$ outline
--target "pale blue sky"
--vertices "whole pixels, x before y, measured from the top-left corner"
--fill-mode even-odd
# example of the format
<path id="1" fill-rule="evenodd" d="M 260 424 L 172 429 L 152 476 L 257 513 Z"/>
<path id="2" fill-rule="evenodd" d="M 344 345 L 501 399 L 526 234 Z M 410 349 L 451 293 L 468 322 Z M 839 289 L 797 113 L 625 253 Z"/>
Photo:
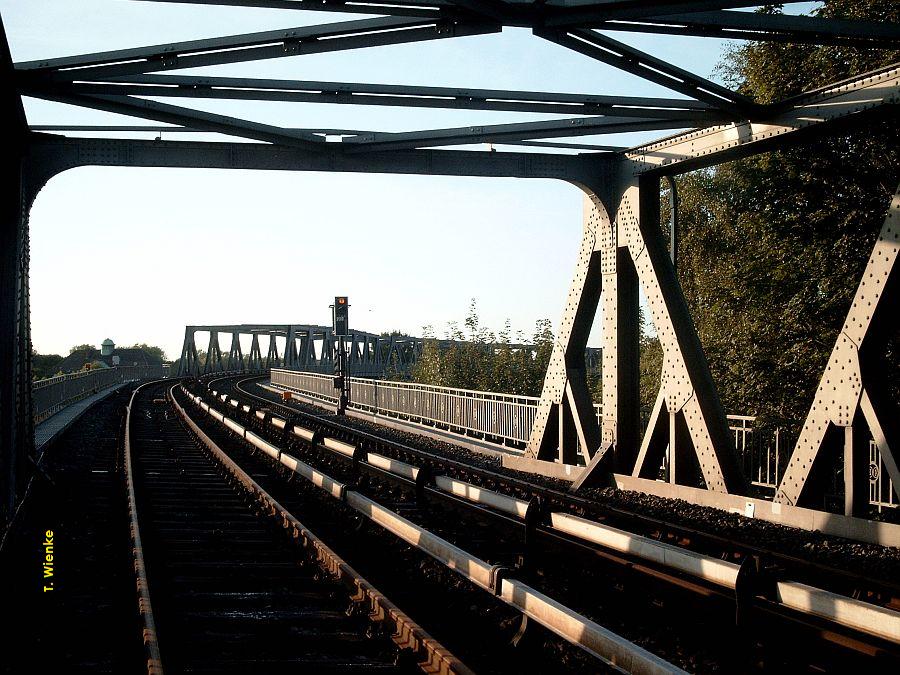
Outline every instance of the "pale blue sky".
<path id="1" fill-rule="evenodd" d="M 536 319 L 547 317 L 557 326 L 580 242 L 581 194 L 574 187 L 555 181 L 309 173 L 146 169 L 81 168 L 55 177 L 40 194 L 31 215 L 32 338 L 39 352 L 67 353 L 71 345 L 112 337 L 119 345 L 138 341 L 161 345 L 173 359 L 179 355 L 185 323 L 327 323 L 334 294 L 351 296 L 351 325 L 370 331 L 397 329 L 417 334 L 429 323 L 442 335 L 448 320 L 462 320 L 471 297 L 477 298 L 483 321 L 495 331 L 507 320 L 530 336 Z M 558 91 L 603 94 L 677 96 L 667 91 L 513 28 L 499 34 L 208 68 L 194 72 L 278 78 Z M 0 10 L 16 61 L 352 19 L 353 15 L 146 3 L 127 0 L 0 0 Z M 287 126 L 399 130 L 545 119 L 555 115 L 304 104 L 192 101 L 195 107 Z M 623 34 L 613 36 L 709 78 L 722 55 L 722 41 Z M 141 123 L 132 119 L 25 99 L 31 124 Z M 634 134 L 600 141 L 635 143 L 647 136 Z M 590 343 L 599 344 L 599 318 Z"/>

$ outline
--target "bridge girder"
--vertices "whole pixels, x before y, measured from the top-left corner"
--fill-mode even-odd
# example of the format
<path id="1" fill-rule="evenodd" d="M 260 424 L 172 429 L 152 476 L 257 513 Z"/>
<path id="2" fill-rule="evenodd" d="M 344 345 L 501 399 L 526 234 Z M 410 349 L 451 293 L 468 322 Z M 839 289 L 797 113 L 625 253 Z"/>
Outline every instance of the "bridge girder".
<path id="1" fill-rule="evenodd" d="M 394 0 L 387 6 L 372 3 L 373 12 L 387 17 L 13 64 L 4 38 L 0 66 L 5 72 L 0 105 L 13 150 L 4 160 L 12 178 L 3 188 L 3 324 L 0 328 L 0 424 L 6 449 L 1 455 L 4 520 L 18 494 L 31 431 L 27 219 L 32 201 L 50 176 L 80 166 L 193 167 L 556 179 L 578 185 L 588 197 L 581 254 L 528 450 L 534 457 L 548 457 L 555 448 L 557 458 L 572 460 L 570 436 L 578 438 L 592 465 L 585 480 L 595 480 L 640 458 L 636 471 L 658 454 L 664 409 L 683 420 L 669 423 L 672 445 L 686 445 L 711 490 L 740 491 L 743 486 L 733 470 L 733 452 L 722 439 L 724 419 L 693 324 L 658 234 L 652 227 L 659 178 L 757 153 L 881 114 L 895 114 L 900 98 L 900 74 L 896 65 L 766 107 L 599 33 L 597 29 L 744 37 L 766 40 L 888 47 L 900 46 L 900 26 L 884 22 L 844 21 L 727 11 L 758 3 L 736 0 L 669 0 L 653 3 L 612 0 L 594 3 L 442 0 Z M 184 68 L 499 32 L 503 26 L 530 27 L 536 35 L 687 95 L 683 110 L 667 98 L 643 102 L 527 92 L 482 91 L 443 92 L 446 107 L 501 110 L 548 105 L 576 105 L 578 118 L 558 122 L 496 125 L 387 134 L 374 131 L 287 129 L 142 99 L 155 86 L 185 86 L 203 98 L 203 87 L 227 89 L 226 83 L 190 81 L 156 73 Z M 178 125 L 176 131 L 214 131 L 262 142 L 240 143 L 69 138 L 27 130 L 20 97 L 21 93 Z M 663 343 L 666 364 L 651 437 L 640 440 L 636 425 L 636 301 L 638 284 L 650 295 L 654 321 L 669 333 Z M 610 324 L 604 335 L 604 421 L 601 429 L 586 411 L 583 355 L 587 328 L 602 301 Z M 548 152 L 562 145 L 541 139 L 616 132 L 631 128 L 678 128 L 692 131 L 627 150 L 595 144 L 561 144 L 585 152 L 573 155 Z M 876 433 L 881 448 L 896 448 L 896 439 L 873 386 L 863 385 L 856 407 Z M 360 11 L 365 2 L 351 6 L 298 0 L 155 0 L 210 5 L 264 6 L 335 12 Z M 436 92 L 393 85 L 346 85 L 356 95 L 405 97 L 405 105 L 438 106 L 424 101 Z M 266 95 L 344 103 L 340 90 L 302 90 L 312 83 L 283 82 Z M 283 365 L 316 358 L 312 333 L 306 328 L 306 342 L 289 326 Z M 485 142 L 531 145 L 545 152 L 485 152 L 425 148 Z M 217 335 L 227 327 L 211 327 L 206 371 L 224 368 Z M 186 371 L 199 370 L 196 346 L 187 334 L 181 360 Z M 248 81 L 216 97 L 251 98 L 255 82 Z M 799 497 L 800 484 L 779 489 L 779 498 L 792 503 Z M 272 330 L 266 362 L 280 361 Z M 243 357 L 234 331 L 229 363 Z M 253 333 L 252 363 L 261 361 L 257 332 Z M 365 352 L 384 357 L 367 339 Z M 346 142 L 324 143 L 330 132 Z"/>

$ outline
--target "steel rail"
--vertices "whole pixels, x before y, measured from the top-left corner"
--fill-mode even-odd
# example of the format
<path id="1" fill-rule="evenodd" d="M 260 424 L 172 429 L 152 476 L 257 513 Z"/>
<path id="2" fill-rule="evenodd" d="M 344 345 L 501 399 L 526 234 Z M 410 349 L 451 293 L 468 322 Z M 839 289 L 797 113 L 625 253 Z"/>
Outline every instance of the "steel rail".
<path id="1" fill-rule="evenodd" d="M 656 540 L 562 512 L 550 512 L 550 528 L 588 542 L 653 563 L 673 571 L 684 573 L 737 592 L 739 588 L 740 565 L 660 542 Z M 900 645 L 900 613 L 862 601 L 808 585 L 781 579 L 774 581 L 775 603 L 802 614 L 815 616 L 834 624 Z M 476 503 L 496 509 L 524 520 L 530 503 L 503 494 L 445 476 L 435 476 L 434 481 L 438 488 Z M 290 431 L 314 444 L 318 442 L 321 446 L 346 458 L 356 458 L 356 446 L 326 437 L 317 437 L 315 433 L 292 424 Z M 367 452 L 365 461 L 374 455 L 383 469 L 412 481 L 417 477 L 417 468 L 401 462 L 395 467 L 390 466 L 391 459 Z M 268 417 L 273 426 L 286 430 L 289 423 L 257 411 L 256 416 L 261 419 Z M 283 450 L 267 441 L 262 449 L 277 459 Z M 240 435 L 245 431 L 243 427 L 225 417 L 224 424 Z M 219 400 L 237 406 L 239 402 L 223 394 L 218 396 Z"/>
<path id="2" fill-rule="evenodd" d="M 246 438 L 248 430 L 237 424 L 238 429 L 225 423 L 226 418 L 208 406 L 204 408 L 200 397 L 184 389 L 184 393 L 197 407 L 259 448 L 274 461 L 286 466 L 335 498 L 346 504 L 396 536 L 435 559 L 476 585 L 492 593 L 559 636 L 609 664 L 629 672 L 644 673 L 683 673 L 679 668 L 557 602 L 521 581 L 509 577 L 506 569 L 486 562 L 401 516 L 341 482 L 321 472 L 271 443 Z"/>
<path id="3" fill-rule="evenodd" d="M 337 577 L 345 584 L 355 589 L 354 603 L 366 602 L 370 607 L 369 615 L 373 620 L 387 621 L 394 626 L 393 640 L 399 647 L 413 649 L 420 658 L 419 665 L 426 672 L 466 675 L 472 675 L 472 671 L 416 622 L 395 605 L 339 556 L 263 488 L 208 436 L 196 423 L 176 399 L 173 391 L 180 385 L 174 385 L 168 392 L 168 399 L 195 436 L 212 454 L 215 458 L 276 522 L 280 523 L 305 548 L 312 552 L 318 564 L 327 572 Z M 233 430 L 237 425 L 220 415 L 212 416 Z M 262 440 L 256 437 L 256 445 L 264 447 Z"/>
<path id="4" fill-rule="evenodd" d="M 233 374 L 219 379 L 237 379 L 235 387 L 241 394 L 269 406 L 283 410 L 286 414 L 306 417 L 334 429 L 338 433 L 370 443 L 384 445 L 429 463 L 442 465 L 463 475 L 475 476 L 489 484 L 501 484 L 513 491 L 540 497 L 555 503 L 569 504 L 575 509 L 600 511 L 605 515 L 637 521 L 644 525 L 677 534 L 679 537 L 702 541 L 727 550 L 734 549 L 735 542 L 729 539 L 653 517 L 612 506 L 596 503 L 575 495 L 504 474 L 469 464 L 394 440 L 389 439 L 298 409 L 248 391 L 241 386 L 245 382 L 262 377 L 240 377 Z M 785 564 L 800 566 L 855 582 L 870 583 L 870 579 L 856 573 L 805 560 L 756 545 L 741 544 L 740 551 L 748 555 L 764 556 Z M 879 585 L 900 598 L 900 584 L 881 581 Z"/>
<path id="5" fill-rule="evenodd" d="M 663 566 L 733 590 L 737 588 L 741 565 L 691 551 L 566 513 L 553 511 L 549 515 L 551 528 L 583 540 Z M 779 603 L 799 612 L 813 614 L 838 624 L 893 642 L 900 644 L 900 613 L 804 584 L 788 581 L 776 581 L 775 589 Z M 434 482 L 441 490 L 524 520 L 528 512 L 529 502 L 445 476 L 434 476 Z M 403 463 L 392 464 L 390 458 L 367 452 L 366 461 L 386 471 L 415 480 L 419 468 Z M 355 446 L 328 438 L 319 441 L 327 448 L 345 456 L 354 457 Z"/>
<path id="6" fill-rule="evenodd" d="M 869 588 L 873 586 L 895 598 L 900 597 L 900 587 L 895 583 L 880 581 L 876 582 L 857 573 L 806 560 L 757 545 L 737 544 L 718 535 L 713 535 L 682 525 L 678 525 L 653 517 L 591 502 L 575 496 L 437 455 L 327 420 L 310 413 L 305 413 L 246 391 L 239 385 L 251 378 L 238 379 L 235 386 L 242 394 L 263 402 L 268 406 L 283 409 L 293 416 L 307 417 L 334 429 L 344 436 L 403 450 L 433 466 L 441 466 L 458 471 L 464 475 L 473 476 L 493 485 L 501 485 L 513 492 L 543 498 L 548 505 L 555 504 L 574 510 L 599 512 L 605 515 L 624 519 L 658 531 L 667 532 L 728 551 L 738 550 L 745 556 L 754 556 L 801 570 L 807 574 L 816 574 L 840 580 L 844 584 Z M 898 633 L 896 628 L 887 632 L 888 636 Z M 677 550 L 694 553 L 688 549 L 678 546 Z M 628 536 L 635 536 L 633 532 L 621 531 Z M 721 576 L 725 579 L 731 573 L 726 571 Z M 483 486 L 473 486 L 473 488 L 483 491 Z M 865 607 L 878 607 L 867 602 Z M 833 594 L 838 599 L 847 597 Z M 522 509 L 521 503 L 514 508 Z"/>
<path id="7" fill-rule="evenodd" d="M 563 513 L 551 513 L 553 529 L 558 532 L 569 533 L 584 542 L 592 542 L 608 550 L 625 554 L 623 558 L 597 551 L 606 559 L 689 591 L 706 595 L 713 588 L 684 581 L 677 573 L 687 573 L 732 592 L 716 593 L 723 598 L 745 596 L 746 579 L 741 583 L 741 566 L 660 543 L 654 540 Z M 779 581 L 774 588 L 778 599 L 760 598 L 759 610 L 782 619 L 793 620 L 782 608 L 787 608 L 804 617 L 798 620 L 806 627 L 829 631 L 828 625 L 838 624 L 895 643 L 900 635 L 900 624 L 895 612 L 806 585 Z M 447 492 L 476 502 L 479 509 L 489 506 L 520 518 L 529 505 L 525 502 L 463 482 L 437 476 L 434 481 Z M 365 461 L 382 471 L 415 480 L 419 468 L 371 453 L 367 453 Z M 319 444 L 344 457 L 356 456 L 354 447 L 344 443 L 328 443 L 328 439 L 320 439 Z M 864 653 L 879 648 L 850 637 L 844 644 Z M 316 435 L 311 431 L 295 425 L 291 432 L 310 442 Z M 537 526 L 541 533 L 569 543 L 579 543 Z M 283 430 L 288 426 L 284 421 L 270 416 L 271 425 Z M 281 450 L 268 443 L 264 449 L 273 457 Z M 649 567 L 643 564 L 631 562 L 635 557 L 651 563 Z M 825 620 L 825 628 L 814 622 L 814 618 Z M 268 416 L 257 410 L 255 415 L 262 420 Z M 234 404 L 225 394 L 218 397 Z M 249 413 L 250 407 L 245 405 L 240 408 Z M 580 544 L 584 549 L 594 550 L 584 544 Z"/>
<path id="8" fill-rule="evenodd" d="M 143 627 L 143 643 L 146 651 L 148 675 L 163 675 L 164 672 L 150 595 L 142 541 L 139 527 L 131 447 L 131 431 L 132 411 L 137 394 L 145 387 L 157 384 L 165 380 L 158 380 L 142 384 L 134 390 L 127 406 L 124 441 L 125 464 L 132 545 L 138 597 L 138 607 Z"/>

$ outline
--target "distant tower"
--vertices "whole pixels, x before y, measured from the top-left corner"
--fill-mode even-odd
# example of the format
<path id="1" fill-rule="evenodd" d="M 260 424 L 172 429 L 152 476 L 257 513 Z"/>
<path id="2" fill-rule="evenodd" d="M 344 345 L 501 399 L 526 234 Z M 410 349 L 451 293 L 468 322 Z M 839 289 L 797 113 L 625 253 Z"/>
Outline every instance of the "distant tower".
<path id="1" fill-rule="evenodd" d="M 111 339 L 107 338 L 102 342 L 101 347 L 101 356 L 111 356 L 115 348 L 115 344 Z"/>

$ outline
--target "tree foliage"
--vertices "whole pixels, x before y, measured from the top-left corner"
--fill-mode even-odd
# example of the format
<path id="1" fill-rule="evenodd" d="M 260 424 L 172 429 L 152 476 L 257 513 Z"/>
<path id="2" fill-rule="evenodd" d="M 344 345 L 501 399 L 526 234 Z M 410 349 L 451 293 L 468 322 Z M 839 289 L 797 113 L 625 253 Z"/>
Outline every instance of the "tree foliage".
<path id="1" fill-rule="evenodd" d="M 900 176 L 900 131 L 895 115 L 845 133 L 686 175 L 678 180 L 681 237 L 678 273 L 727 411 L 791 421 L 803 420 L 847 311 Z M 720 69 L 727 81 L 760 102 L 769 102 L 899 61 L 900 51 L 753 42 L 730 52 Z M 900 21 L 900 5 L 892 0 L 829 0 L 817 13 L 824 17 L 873 18 Z M 888 367 L 897 383 L 897 354 L 891 349 Z"/>
<path id="2" fill-rule="evenodd" d="M 796 146 L 680 176 L 677 181 L 680 202 L 678 275 L 727 412 L 758 415 L 763 421 L 798 424 L 805 416 L 900 177 L 900 127 L 895 114 Z M 467 341 L 444 349 L 432 335 L 412 373 L 412 380 L 431 384 L 539 395 L 553 342 L 549 321 L 538 322 L 533 340 L 538 349 L 532 357 L 510 347 L 508 326 L 495 338 L 479 324 L 474 300 L 463 328 L 449 323 L 447 338 Z M 726 82 L 761 103 L 769 103 L 900 61 L 900 51 L 860 49 L 852 47 L 749 42 L 730 50 L 718 70 Z M 870 19 L 900 22 L 900 4 L 894 0 L 826 0 L 814 13 L 825 18 Z M 658 339 L 642 329 L 640 344 L 641 406 L 651 408 L 659 386 L 663 355 Z M 895 397 L 900 393 L 900 353 L 894 341 L 886 354 L 885 369 L 891 379 Z M 598 371 L 587 374 L 594 401 L 600 401 L 603 384 Z M 779 12 L 781 8 L 769 6 L 761 11 Z"/>
<path id="3" fill-rule="evenodd" d="M 151 346 L 144 343 L 137 343 L 128 348 L 135 349 L 141 349 L 145 351 L 149 354 L 158 358 L 160 362 L 164 362 L 168 360 L 164 350 L 157 346 Z"/>
<path id="4" fill-rule="evenodd" d="M 44 355 L 32 352 L 32 375 L 34 380 L 39 380 L 49 378 L 55 376 L 59 371 L 58 367 L 63 359 L 62 355 L 54 354 L 50 354 Z"/>
<path id="5" fill-rule="evenodd" d="M 449 321 L 446 333 L 446 340 L 442 342 L 435 337 L 433 326 L 424 326 L 423 333 L 425 340 L 422 353 L 413 367 L 410 376 L 413 381 L 432 385 L 534 396 L 540 395 L 543 379 L 553 346 L 552 324 L 546 319 L 538 320 L 529 346 L 533 349 L 523 349 L 524 336 L 518 334 L 517 341 L 513 342 L 509 323 L 496 335 L 483 325 L 478 314 L 476 302 L 474 298 L 461 328 L 458 322 Z"/>

